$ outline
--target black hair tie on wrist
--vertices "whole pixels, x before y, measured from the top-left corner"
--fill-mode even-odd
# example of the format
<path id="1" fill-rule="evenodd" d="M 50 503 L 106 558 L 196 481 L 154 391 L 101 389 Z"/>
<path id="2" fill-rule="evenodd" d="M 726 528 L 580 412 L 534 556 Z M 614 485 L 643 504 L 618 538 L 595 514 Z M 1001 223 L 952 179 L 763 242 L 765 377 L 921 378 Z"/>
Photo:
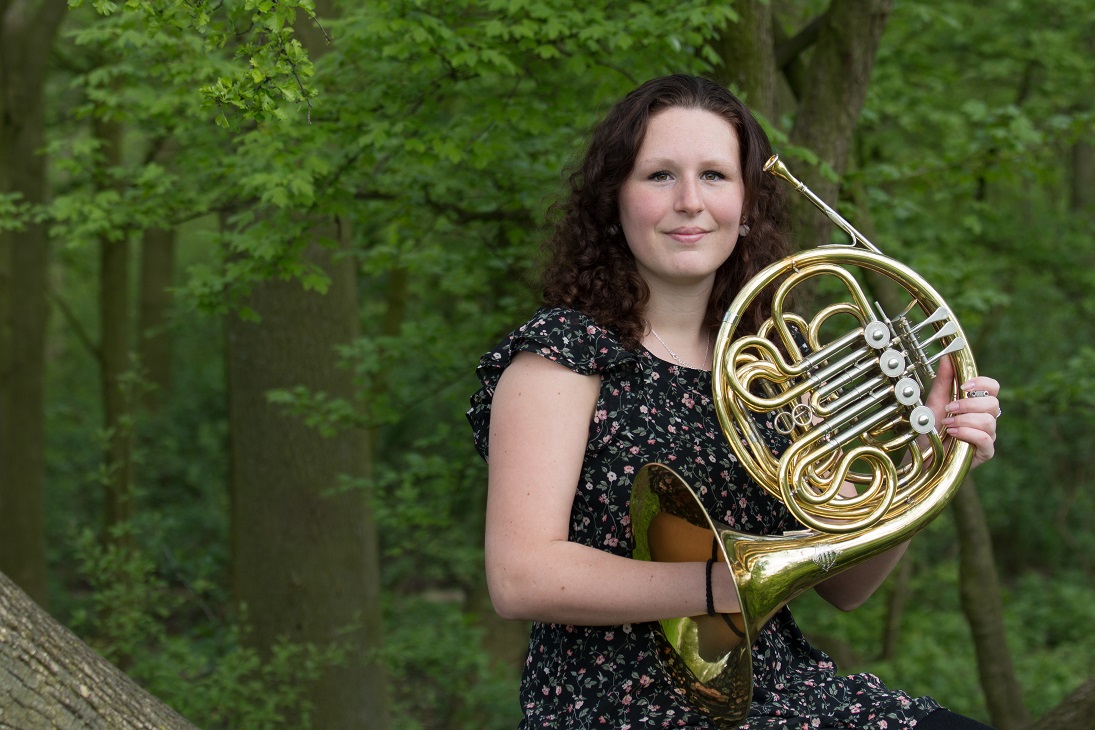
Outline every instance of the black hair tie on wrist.
<path id="1" fill-rule="evenodd" d="M 712 545 L 712 556 L 706 561 L 706 592 L 707 612 L 708 616 L 715 616 L 712 585 L 712 568 L 714 563 L 717 559 L 718 551 L 718 547 L 717 538 L 713 538 Z M 734 634 L 740 638 L 744 639 L 745 635 L 733 622 L 727 613 L 720 614 L 726 624 Z"/>
<path id="2" fill-rule="evenodd" d="M 720 614 L 726 624 L 734 634 L 740 638 L 744 639 L 746 634 L 742 631 L 734 624 L 729 615 L 724 613 L 725 614 Z"/>
<path id="3" fill-rule="evenodd" d="M 713 540 L 712 549 L 712 557 L 706 561 L 706 606 L 708 616 L 715 616 L 712 586 L 712 568 L 716 558 L 717 546 Z"/>

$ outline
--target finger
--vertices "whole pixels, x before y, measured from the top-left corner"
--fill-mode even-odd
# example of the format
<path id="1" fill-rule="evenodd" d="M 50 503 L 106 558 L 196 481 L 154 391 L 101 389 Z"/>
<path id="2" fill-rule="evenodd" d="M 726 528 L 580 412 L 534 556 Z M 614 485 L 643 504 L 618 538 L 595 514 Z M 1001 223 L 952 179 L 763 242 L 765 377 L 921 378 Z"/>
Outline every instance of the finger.
<path id="1" fill-rule="evenodd" d="M 927 399 L 925 403 L 935 411 L 937 415 L 941 415 L 947 402 L 952 399 L 954 375 L 954 366 L 949 356 L 940 359 L 936 376 L 932 383 Z"/>
<path id="2" fill-rule="evenodd" d="M 996 419 L 993 414 L 985 413 L 971 413 L 960 415 L 951 415 L 943 419 L 943 426 L 947 429 L 947 433 L 960 438 L 957 433 L 961 432 L 970 435 L 969 431 L 979 431 L 988 435 L 990 441 L 995 442 L 997 434 L 997 426 Z"/>
<path id="3" fill-rule="evenodd" d="M 1000 383 L 993 378 L 986 376 L 976 376 L 962 384 L 961 390 L 967 393 L 982 391 L 987 392 L 989 396 L 998 397 L 1000 390 Z"/>
<path id="4" fill-rule="evenodd" d="M 970 444 L 974 449 L 973 465 L 975 466 L 990 460 L 994 455 L 994 441 L 992 436 L 985 431 L 975 428 L 960 426 L 954 426 L 947 429 L 949 433 L 959 440 Z"/>
<path id="5" fill-rule="evenodd" d="M 999 400 L 993 396 L 986 396 L 982 397 L 969 397 L 961 398 L 948 402 L 943 409 L 950 415 L 965 413 L 981 413 L 988 414 L 995 417 L 999 414 L 1001 406 Z"/>

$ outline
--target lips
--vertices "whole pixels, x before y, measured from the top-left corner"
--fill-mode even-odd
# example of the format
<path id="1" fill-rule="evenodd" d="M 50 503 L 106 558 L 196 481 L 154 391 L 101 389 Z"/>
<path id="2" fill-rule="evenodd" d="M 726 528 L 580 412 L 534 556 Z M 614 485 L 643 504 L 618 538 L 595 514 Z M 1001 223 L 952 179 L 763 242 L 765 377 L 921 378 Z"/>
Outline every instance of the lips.
<path id="1" fill-rule="evenodd" d="M 705 234 L 709 233 L 705 229 L 693 227 L 679 227 L 668 232 L 668 235 L 675 240 L 682 243 L 695 243 L 702 239 Z"/>

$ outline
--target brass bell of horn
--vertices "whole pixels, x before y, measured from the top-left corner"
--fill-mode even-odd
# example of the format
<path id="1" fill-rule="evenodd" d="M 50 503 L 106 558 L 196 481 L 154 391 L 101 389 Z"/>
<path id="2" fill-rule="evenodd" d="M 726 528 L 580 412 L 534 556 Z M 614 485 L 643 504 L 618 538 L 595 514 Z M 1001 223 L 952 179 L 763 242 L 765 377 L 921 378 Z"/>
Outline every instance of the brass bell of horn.
<path id="1" fill-rule="evenodd" d="M 688 699 L 728 728 L 745 721 L 752 699 L 752 646 L 767 621 L 786 603 L 824 580 L 900 544 L 921 530 L 944 509 L 968 473 L 973 447 L 938 430 L 933 411 L 924 404 L 940 358 L 952 357 L 958 384 L 976 376 L 975 362 L 958 323 L 938 293 L 917 272 L 885 255 L 801 183 L 773 155 L 764 169 L 790 182 L 853 239 L 850 244 L 829 245 L 791 255 L 765 268 L 745 285 L 727 310 L 714 347 L 713 393 L 720 424 L 737 459 L 755 481 L 787 507 L 804 529 L 764 536 L 738 532 L 712 519 L 689 484 L 662 463 L 641 468 L 632 486 L 631 515 L 636 559 L 706 561 L 714 538 L 719 560 L 730 570 L 741 610 L 734 623 L 744 638 L 738 638 L 723 622 L 704 615 L 661 621 L 661 629 L 675 657 L 665 663 Z M 902 311 L 888 313 L 869 299 L 860 283 L 866 276 L 884 276 L 903 288 L 910 301 Z M 810 317 L 785 310 L 794 289 L 811 279 L 823 294 L 838 292 L 847 300 L 819 307 Z M 741 315 L 756 297 L 772 295 L 771 316 L 755 334 L 738 332 Z M 787 442 L 777 458 L 757 423 L 769 423 Z"/>

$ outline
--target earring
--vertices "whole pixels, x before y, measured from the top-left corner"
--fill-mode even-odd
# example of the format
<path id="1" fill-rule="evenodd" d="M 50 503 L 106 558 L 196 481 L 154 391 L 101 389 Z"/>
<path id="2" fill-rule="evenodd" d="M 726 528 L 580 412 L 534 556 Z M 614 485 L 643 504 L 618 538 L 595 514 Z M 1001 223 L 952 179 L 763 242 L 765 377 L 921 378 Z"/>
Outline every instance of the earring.
<path id="1" fill-rule="evenodd" d="M 741 223 L 739 227 L 739 237 L 744 237 L 748 235 L 751 229 L 749 225 L 745 223 Z"/>
<path id="2" fill-rule="evenodd" d="M 620 229 L 617 224 L 613 224 L 608 227 L 607 231 L 609 235 L 614 237 L 619 233 Z"/>

